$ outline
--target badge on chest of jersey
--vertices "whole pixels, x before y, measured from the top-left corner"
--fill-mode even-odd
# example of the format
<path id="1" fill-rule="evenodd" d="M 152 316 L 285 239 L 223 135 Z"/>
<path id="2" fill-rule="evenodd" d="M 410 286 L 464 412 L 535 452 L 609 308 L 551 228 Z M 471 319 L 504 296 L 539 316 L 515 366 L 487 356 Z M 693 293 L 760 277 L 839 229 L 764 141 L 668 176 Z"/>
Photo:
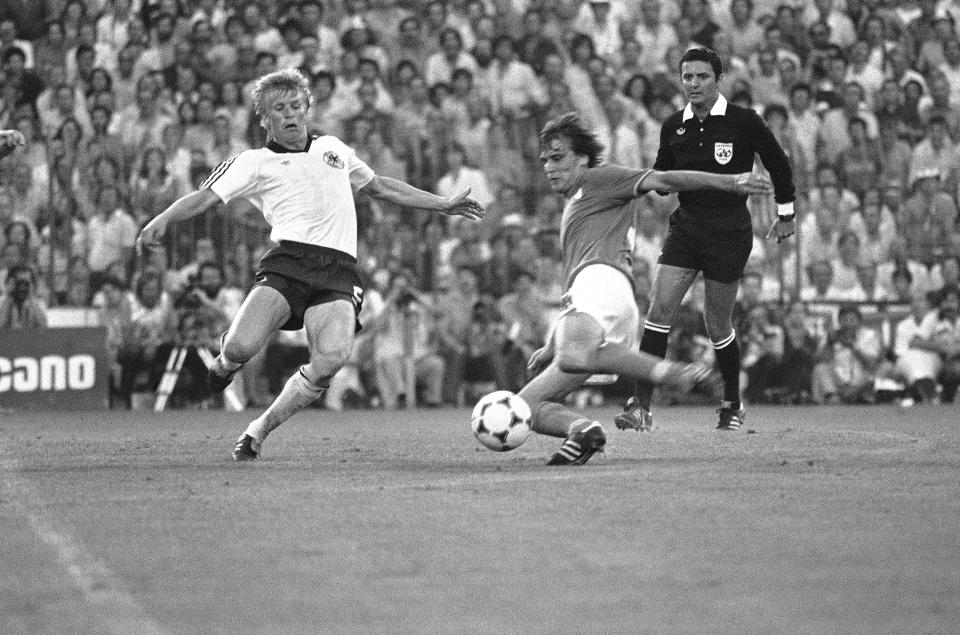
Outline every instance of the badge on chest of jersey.
<path id="1" fill-rule="evenodd" d="M 733 143 L 723 143 L 715 142 L 714 157 L 717 163 L 721 165 L 726 165 L 732 159 L 733 151 Z"/>
<path id="2" fill-rule="evenodd" d="M 335 153 L 331 151 L 328 151 L 323 154 L 323 160 L 330 166 L 338 169 L 342 169 L 345 165 L 342 159 Z"/>

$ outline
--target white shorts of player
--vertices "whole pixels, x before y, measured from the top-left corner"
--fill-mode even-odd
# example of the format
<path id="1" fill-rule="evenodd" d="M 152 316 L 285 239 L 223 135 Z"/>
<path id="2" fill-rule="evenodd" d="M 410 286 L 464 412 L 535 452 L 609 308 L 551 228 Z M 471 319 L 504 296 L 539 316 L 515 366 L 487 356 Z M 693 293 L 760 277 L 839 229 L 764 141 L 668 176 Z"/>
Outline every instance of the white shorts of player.
<path id="1" fill-rule="evenodd" d="M 631 349 L 635 348 L 640 324 L 639 311 L 633 293 L 632 285 L 622 271 L 605 264 L 594 264 L 586 267 L 578 273 L 564 299 L 568 303 L 561 316 L 573 311 L 581 312 L 590 316 L 599 324 L 604 334 L 604 341 L 601 346 L 610 343 L 624 345 Z"/>

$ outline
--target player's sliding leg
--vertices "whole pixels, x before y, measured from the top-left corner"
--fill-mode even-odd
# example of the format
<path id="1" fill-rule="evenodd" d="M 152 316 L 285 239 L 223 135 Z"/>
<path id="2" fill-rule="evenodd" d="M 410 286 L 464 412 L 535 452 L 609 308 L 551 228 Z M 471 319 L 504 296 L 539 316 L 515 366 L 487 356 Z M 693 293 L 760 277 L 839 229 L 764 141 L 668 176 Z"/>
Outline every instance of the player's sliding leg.
<path id="1" fill-rule="evenodd" d="M 207 380 L 209 391 L 216 393 L 223 392 L 230 384 L 242 365 L 261 350 L 271 335 L 286 322 L 290 314 L 289 305 L 281 293 L 273 288 L 265 286 L 255 286 L 247 296 L 229 328 L 221 339 L 220 352 L 208 370 Z"/>
<path id="2" fill-rule="evenodd" d="M 349 358 L 353 342 L 355 326 L 355 312 L 350 300 L 338 299 L 308 308 L 303 316 L 310 352 L 310 363 L 300 368 L 286 383 L 281 392 L 261 416 L 251 422 L 240 438 L 233 454 L 235 460 L 257 459 L 264 441 L 271 432 L 294 415 L 320 397 L 329 385 L 330 380 Z"/>
<path id="3" fill-rule="evenodd" d="M 739 280 L 727 283 L 705 279 L 705 323 L 708 334 L 714 346 L 716 360 L 723 382 L 723 399 L 718 410 L 719 420 L 716 429 L 734 431 L 740 429 L 745 415 L 741 402 L 740 389 L 740 350 L 732 324 L 732 315 L 739 285 Z"/>
<path id="4" fill-rule="evenodd" d="M 548 461 L 548 465 L 560 465 L 583 464 L 597 452 L 602 451 L 606 441 L 606 435 L 600 424 L 568 408 L 561 403 L 567 395 L 583 385 L 590 373 L 569 374 L 561 371 L 554 361 L 541 373 L 534 378 L 518 393 L 530 406 L 532 414 L 531 426 L 534 431 L 545 435 L 566 438 L 561 447 Z"/>
<path id="5" fill-rule="evenodd" d="M 597 321 L 590 315 L 574 311 L 561 318 L 561 325 L 557 330 L 557 353 L 554 361 L 563 372 L 570 373 L 614 373 L 644 380 L 656 386 L 667 386 L 686 391 L 700 384 L 712 381 L 712 373 L 708 366 L 697 363 L 690 364 L 668 361 L 655 356 L 640 352 L 625 344 L 607 340 Z"/>
<path id="6" fill-rule="evenodd" d="M 657 266 L 651 292 L 650 307 L 641 338 L 639 349 L 641 353 L 662 359 L 666 357 L 669 334 L 674 317 L 687 291 L 697 276 L 697 270 L 661 264 Z M 639 378 L 636 383 L 633 396 L 627 402 L 622 413 L 615 416 L 614 422 L 618 429 L 634 429 L 640 431 L 651 431 L 654 426 L 651 410 L 651 403 L 656 384 L 645 378 Z"/>

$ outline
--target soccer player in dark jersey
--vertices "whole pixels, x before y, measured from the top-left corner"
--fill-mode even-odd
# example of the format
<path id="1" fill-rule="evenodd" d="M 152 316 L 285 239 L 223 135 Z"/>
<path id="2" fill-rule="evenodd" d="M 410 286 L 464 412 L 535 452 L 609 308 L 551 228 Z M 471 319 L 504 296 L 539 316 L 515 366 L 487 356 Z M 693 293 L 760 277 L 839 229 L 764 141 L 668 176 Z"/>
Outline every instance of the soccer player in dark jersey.
<path id="1" fill-rule="evenodd" d="M 679 364 L 637 351 L 635 344 L 641 318 L 634 297 L 631 269 L 634 231 L 630 201 L 651 189 L 675 191 L 709 188 L 742 194 L 770 192 L 771 186 L 768 177 L 751 173 L 722 175 L 703 172 L 636 170 L 612 165 L 598 166 L 603 147 L 575 113 L 569 113 L 548 122 L 540 135 L 540 155 L 550 187 L 567 198 L 559 226 L 563 263 L 565 309 L 554 324 L 545 346 L 532 354 L 528 367 L 536 376 L 519 391 L 533 411 L 532 427 L 537 433 L 566 438 L 559 451 L 548 461 L 550 465 L 582 464 L 605 445 L 606 437 L 602 425 L 568 409 L 563 403 L 564 398 L 594 374 L 620 374 L 685 389 L 709 379 L 713 371 L 701 364 Z"/>
<path id="2" fill-rule="evenodd" d="M 731 321 L 740 279 L 752 248 L 753 235 L 746 193 L 721 193 L 700 189 L 679 194 L 679 208 L 672 214 L 651 291 L 650 306 L 641 338 L 640 351 L 662 358 L 666 355 L 669 332 L 678 308 L 698 272 L 703 272 L 705 287 L 705 327 L 715 349 L 717 363 L 724 385 L 717 430 L 739 430 L 744 417 L 739 387 L 740 353 Z M 763 121 L 754 111 L 731 104 L 719 93 L 718 83 L 722 74 L 722 62 L 711 49 L 697 48 L 687 51 L 680 60 L 681 81 L 688 105 L 665 120 L 654 170 L 699 170 L 729 175 L 751 170 L 757 154 L 771 177 L 779 215 L 767 236 L 776 238 L 778 243 L 794 234 L 794 189 L 792 172 L 787 156 Z M 634 396 L 627 403 L 623 413 L 614 417 L 617 428 L 649 431 L 654 427 L 649 405 L 654 388 L 650 381 L 637 382 Z"/>

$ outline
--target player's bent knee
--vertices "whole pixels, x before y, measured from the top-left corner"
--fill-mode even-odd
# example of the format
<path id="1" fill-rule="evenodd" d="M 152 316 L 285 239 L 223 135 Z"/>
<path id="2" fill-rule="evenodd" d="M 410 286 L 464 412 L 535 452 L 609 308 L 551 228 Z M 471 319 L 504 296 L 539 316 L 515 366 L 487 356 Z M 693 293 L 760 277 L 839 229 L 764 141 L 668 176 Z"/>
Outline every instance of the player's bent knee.
<path id="1" fill-rule="evenodd" d="M 343 367 L 350 359 L 350 350 L 336 350 L 334 351 L 325 351 L 311 354 L 309 366 L 310 366 L 312 377 L 331 377 Z"/>
<path id="2" fill-rule="evenodd" d="M 586 373 L 593 372 L 595 367 L 597 352 L 596 347 L 590 344 L 573 343 L 556 352 L 555 360 L 560 370 L 566 373 Z"/>
<path id="3" fill-rule="evenodd" d="M 254 356 L 260 348 L 256 342 L 237 337 L 238 338 L 227 338 L 223 347 L 222 353 L 227 360 L 236 363 L 244 363 Z"/>

